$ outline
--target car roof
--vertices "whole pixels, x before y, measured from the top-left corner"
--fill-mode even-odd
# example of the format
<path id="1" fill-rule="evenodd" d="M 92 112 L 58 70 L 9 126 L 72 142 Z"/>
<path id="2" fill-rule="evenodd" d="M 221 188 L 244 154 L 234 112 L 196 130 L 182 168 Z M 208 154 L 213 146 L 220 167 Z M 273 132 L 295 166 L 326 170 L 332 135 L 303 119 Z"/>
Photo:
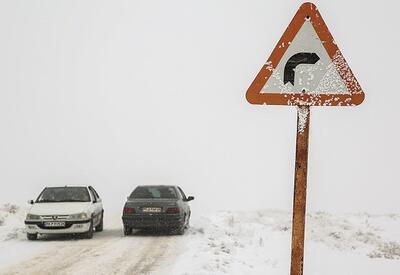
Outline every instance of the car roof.
<path id="1" fill-rule="evenodd" d="M 53 188 L 68 187 L 83 187 L 87 188 L 90 186 L 84 185 L 53 185 L 51 186 L 47 186 L 44 188 Z"/>
<path id="2" fill-rule="evenodd" d="M 152 185 L 139 185 L 137 186 L 148 187 L 176 187 L 176 185 L 154 185 L 150 184 Z"/>
<path id="3" fill-rule="evenodd" d="M 172 187 L 174 188 L 178 186 L 174 185 L 138 185 L 138 187 Z"/>

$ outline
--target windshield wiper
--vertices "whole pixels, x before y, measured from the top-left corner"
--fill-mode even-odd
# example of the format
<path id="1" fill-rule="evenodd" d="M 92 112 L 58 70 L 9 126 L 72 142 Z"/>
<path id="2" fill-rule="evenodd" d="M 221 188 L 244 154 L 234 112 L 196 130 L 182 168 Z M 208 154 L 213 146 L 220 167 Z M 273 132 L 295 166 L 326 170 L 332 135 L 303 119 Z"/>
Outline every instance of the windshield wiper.
<path id="1" fill-rule="evenodd" d="M 60 201 L 53 200 L 41 199 L 43 200 L 38 200 L 37 203 L 41 203 L 44 202 L 42 203 L 53 202 L 58 202 Z"/>
<path id="2" fill-rule="evenodd" d="M 64 202 L 90 202 L 87 200 L 74 200 L 70 199 L 72 200 L 40 200 L 36 202 L 40 203 L 44 202 L 42 203 L 53 202 L 57 203 Z"/>

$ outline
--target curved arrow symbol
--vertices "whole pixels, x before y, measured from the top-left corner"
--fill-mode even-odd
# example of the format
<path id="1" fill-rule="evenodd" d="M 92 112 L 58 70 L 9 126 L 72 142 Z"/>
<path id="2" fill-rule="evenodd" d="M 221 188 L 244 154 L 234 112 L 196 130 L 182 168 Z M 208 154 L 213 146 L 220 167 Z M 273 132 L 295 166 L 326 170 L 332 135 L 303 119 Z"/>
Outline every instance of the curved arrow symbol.
<path id="1" fill-rule="evenodd" d="M 314 64 L 319 60 L 320 60 L 319 56 L 315 53 L 308 53 L 302 52 L 296 54 L 291 57 L 290 57 L 285 66 L 284 71 L 284 85 L 288 82 L 290 82 L 293 86 L 294 84 L 295 73 L 294 70 L 298 64 Z"/>

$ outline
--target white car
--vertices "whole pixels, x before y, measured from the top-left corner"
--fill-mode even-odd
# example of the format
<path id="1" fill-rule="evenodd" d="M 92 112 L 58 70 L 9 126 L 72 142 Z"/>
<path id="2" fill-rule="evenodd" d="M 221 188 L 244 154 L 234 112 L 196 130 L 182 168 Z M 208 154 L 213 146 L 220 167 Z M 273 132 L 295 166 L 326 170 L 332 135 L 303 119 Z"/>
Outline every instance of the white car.
<path id="1" fill-rule="evenodd" d="M 92 238 L 93 234 L 93 230 L 99 231 L 103 231 L 103 216 L 104 212 L 102 202 L 99 196 L 93 187 L 89 186 L 65 186 L 61 187 L 46 187 L 40 194 L 36 201 L 28 201 L 32 205 L 28 211 L 25 222 L 27 235 L 28 240 L 36 240 L 39 234 L 72 234 L 83 233 L 86 238 Z"/>

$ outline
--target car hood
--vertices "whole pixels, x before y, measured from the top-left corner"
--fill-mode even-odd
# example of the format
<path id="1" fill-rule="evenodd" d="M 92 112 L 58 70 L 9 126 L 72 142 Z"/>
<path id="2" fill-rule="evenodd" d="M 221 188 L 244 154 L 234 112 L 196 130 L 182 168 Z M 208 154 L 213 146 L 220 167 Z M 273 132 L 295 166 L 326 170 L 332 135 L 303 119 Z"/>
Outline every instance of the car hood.
<path id="1" fill-rule="evenodd" d="M 85 212 L 90 208 L 91 202 L 61 202 L 59 203 L 35 203 L 31 208 L 29 211 L 30 214 L 43 215 L 67 215 L 80 213 Z"/>

